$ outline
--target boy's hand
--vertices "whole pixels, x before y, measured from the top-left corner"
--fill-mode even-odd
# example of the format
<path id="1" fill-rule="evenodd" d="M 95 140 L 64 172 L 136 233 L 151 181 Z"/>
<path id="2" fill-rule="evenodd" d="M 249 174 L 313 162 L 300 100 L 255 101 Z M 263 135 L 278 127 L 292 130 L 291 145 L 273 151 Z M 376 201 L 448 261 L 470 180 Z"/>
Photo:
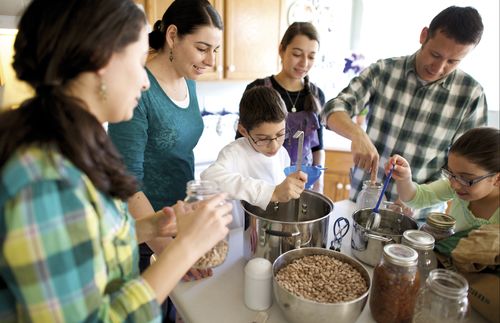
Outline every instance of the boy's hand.
<path id="1" fill-rule="evenodd" d="M 271 201 L 276 202 L 287 202 L 293 199 L 299 198 L 305 187 L 307 180 L 307 174 L 301 171 L 289 174 L 284 181 L 280 184 L 276 186 L 272 196 Z"/>
<path id="2" fill-rule="evenodd" d="M 385 173 L 387 174 L 389 171 L 393 163 L 395 165 L 394 170 L 392 176 L 396 181 L 411 181 L 412 176 L 411 173 L 411 169 L 409 164 L 406 159 L 405 159 L 401 156 L 396 154 L 391 157 L 388 162 L 385 166 Z"/>

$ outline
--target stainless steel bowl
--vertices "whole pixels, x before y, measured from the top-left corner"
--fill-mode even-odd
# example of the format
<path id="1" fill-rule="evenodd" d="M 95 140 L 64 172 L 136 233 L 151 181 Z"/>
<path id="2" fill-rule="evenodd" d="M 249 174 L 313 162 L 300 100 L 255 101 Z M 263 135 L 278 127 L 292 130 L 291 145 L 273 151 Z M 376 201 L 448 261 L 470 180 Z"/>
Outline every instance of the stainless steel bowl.
<path id="1" fill-rule="evenodd" d="M 279 306 L 288 322 L 295 323 L 310 323 L 339 322 L 347 323 L 351 322 L 355 322 L 365 307 L 371 287 L 371 280 L 367 271 L 362 264 L 353 258 L 342 253 L 322 248 L 314 248 L 310 247 L 291 250 L 283 254 L 276 259 L 273 264 L 273 288 L 274 300 Z M 365 293 L 356 299 L 348 302 L 334 303 L 320 303 L 297 296 L 280 286 L 275 277 L 279 270 L 287 265 L 296 259 L 312 255 L 326 255 L 332 257 L 349 264 L 359 271 L 367 283 L 368 289 Z"/>

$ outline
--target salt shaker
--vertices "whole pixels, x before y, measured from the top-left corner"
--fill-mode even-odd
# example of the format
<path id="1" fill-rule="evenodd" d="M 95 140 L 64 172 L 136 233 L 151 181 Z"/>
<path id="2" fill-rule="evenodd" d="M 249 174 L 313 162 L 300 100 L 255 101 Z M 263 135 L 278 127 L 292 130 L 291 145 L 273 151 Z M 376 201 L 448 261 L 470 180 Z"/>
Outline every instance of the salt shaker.
<path id="1" fill-rule="evenodd" d="M 245 274 L 244 283 L 244 298 L 246 306 L 251 310 L 260 311 L 268 309 L 272 304 L 272 265 L 270 261 L 264 258 L 252 258 L 247 264 L 244 270 Z"/>

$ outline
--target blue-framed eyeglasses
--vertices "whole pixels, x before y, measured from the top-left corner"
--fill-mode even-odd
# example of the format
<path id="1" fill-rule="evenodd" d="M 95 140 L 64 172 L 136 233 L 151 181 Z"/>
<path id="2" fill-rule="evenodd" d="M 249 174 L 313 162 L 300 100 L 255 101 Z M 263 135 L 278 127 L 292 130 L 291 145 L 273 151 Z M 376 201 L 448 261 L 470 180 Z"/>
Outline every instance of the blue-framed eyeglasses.
<path id="1" fill-rule="evenodd" d="M 446 168 L 442 168 L 441 170 L 444 177 L 445 177 L 450 180 L 454 180 L 460 184 L 464 186 L 470 187 L 479 182 L 485 179 L 493 176 L 497 174 L 495 173 L 490 173 L 470 180 L 454 174 L 447 169 Z"/>
<path id="2" fill-rule="evenodd" d="M 285 134 L 279 135 L 273 138 L 263 139 L 259 139 L 255 140 L 248 132 L 248 134 L 250 138 L 254 143 L 257 146 L 261 147 L 270 145 L 275 139 L 276 141 L 276 142 L 280 144 L 283 143 L 285 138 Z"/>

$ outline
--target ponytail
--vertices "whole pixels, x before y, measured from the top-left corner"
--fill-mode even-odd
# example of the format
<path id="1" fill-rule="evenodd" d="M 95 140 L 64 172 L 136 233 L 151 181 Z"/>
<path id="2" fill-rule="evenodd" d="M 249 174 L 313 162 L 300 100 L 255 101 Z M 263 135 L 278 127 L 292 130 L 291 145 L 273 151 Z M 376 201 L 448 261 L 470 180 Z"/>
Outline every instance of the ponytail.
<path id="1" fill-rule="evenodd" d="M 153 49 L 158 51 L 164 47 L 166 39 L 166 31 L 164 26 L 161 20 L 158 20 L 154 25 L 153 29 L 149 34 L 149 46 Z"/>
<path id="2" fill-rule="evenodd" d="M 304 78 L 304 88 L 306 95 L 304 99 L 304 111 L 319 113 L 320 111 L 319 95 L 318 90 L 315 86 L 310 83 L 309 77 L 307 74 Z"/>

